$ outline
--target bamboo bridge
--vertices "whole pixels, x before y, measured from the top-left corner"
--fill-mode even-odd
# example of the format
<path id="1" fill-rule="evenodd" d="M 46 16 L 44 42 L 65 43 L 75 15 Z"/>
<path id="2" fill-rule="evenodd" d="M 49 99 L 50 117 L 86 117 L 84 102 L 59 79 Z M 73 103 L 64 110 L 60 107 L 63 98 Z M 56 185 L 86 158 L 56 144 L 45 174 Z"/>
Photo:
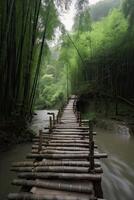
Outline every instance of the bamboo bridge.
<path id="1" fill-rule="evenodd" d="M 94 138 L 95 132 L 93 132 L 93 122 L 86 120 L 82 120 L 81 117 L 80 112 L 77 112 L 76 108 L 76 104 L 77 98 L 74 96 L 72 96 L 67 104 L 64 109 L 60 109 L 56 118 L 54 113 L 48 113 L 50 116 L 50 122 L 49 127 L 39 131 L 39 133 L 33 140 L 32 152 L 27 155 L 27 160 L 22 162 L 12 163 L 12 170 L 17 172 L 18 179 L 13 180 L 12 184 L 22 187 L 18 193 L 11 193 L 7 196 L 9 200 L 95 200 L 99 200 L 103 199 L 103 194 L 101 186 L 101 180 L 103 172 L 99 160 L 101 158 L 105 158 L 108 156 L 104 153 L 99 153 L 97 150 L 97 146 L 94 142 Z"/>

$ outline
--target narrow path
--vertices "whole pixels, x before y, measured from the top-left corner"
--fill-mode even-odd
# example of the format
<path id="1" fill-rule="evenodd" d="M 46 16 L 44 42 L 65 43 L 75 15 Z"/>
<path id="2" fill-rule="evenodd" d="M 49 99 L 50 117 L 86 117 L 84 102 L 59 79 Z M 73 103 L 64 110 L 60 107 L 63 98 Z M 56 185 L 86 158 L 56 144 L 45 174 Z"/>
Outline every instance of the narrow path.
<path id="1" fill-rule="evenodd" d="M 27 157 L 34 160 L 27 161 L 23 162 L 15 163 L 14 162 L 12 170 L 17 172 L 19 179 L 14 180 L 13 183 L 15 185 L 22 186 L 21 192 L 13 194 L 9 194 L 8 198 L 10 199 L 41 200 L 91 200 L 102 199 L 103 197 L 101 186 L 101 178 L 102 170 L 100 164 L 97 160 L 102 157 L 106 157 L 106 154 L 99 154 L 96 149 L 91 155 L 91 138 L 90 134 L 89 129 L 86 125 L 81 127 L 78 122 L 77 118 L 73 110 L 75 98 L 72 96 L 64 110 L 62 116 L 57 124 L 51 130 L 51 126 L 48 132 L 40 132 L 38 136 L 35 137 L 33 146 L 32 147 L 32 151 Z M 92 146 L 97 149 L 96 145 Z M 92 164 L 93 168 L 91 169 Z"/>

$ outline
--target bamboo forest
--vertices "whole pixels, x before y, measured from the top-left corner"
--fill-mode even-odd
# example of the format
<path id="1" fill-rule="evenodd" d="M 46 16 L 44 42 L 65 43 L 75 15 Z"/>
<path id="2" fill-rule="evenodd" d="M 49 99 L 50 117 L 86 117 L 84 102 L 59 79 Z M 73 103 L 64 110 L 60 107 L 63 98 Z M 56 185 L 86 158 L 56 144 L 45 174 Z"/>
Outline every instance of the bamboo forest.
<path id="1" fill-rule="evenodd" d="M 15 200 L 134 200 L 134 195 L 134 83 L 134 0 L 0 0 L 0 200 L 8 199 Z"/>

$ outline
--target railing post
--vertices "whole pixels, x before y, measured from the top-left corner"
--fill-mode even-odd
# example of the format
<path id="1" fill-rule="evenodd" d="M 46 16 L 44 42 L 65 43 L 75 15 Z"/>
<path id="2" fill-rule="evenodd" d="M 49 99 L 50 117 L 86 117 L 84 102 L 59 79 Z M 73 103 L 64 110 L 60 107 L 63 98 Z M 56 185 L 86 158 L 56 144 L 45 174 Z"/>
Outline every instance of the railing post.
<path id="1" fill-rule="evenodd" d="M 79 126 L 81 126 L 81 113 L 79 111 Z"/>
<path id="2" fill-rule="evenodd" d="M 49 132 L 51 135 L 52 131 L 52 117 L 50 115 L 49 120 Z"/>
<path id="3" fill-rule="evenodd" d="M 60 121 L 61 115 L 61 109 L 59 109 L 57 117 L 57 123 L 61 122 Z"/>
<path id="4" fill-rule="evenodd" d="M 93 133 L 93 122 L 89 120 L 89 156 L 90 166 L 89 171 L 92 171 L 93 173 L 94 169 L 94 165 L 95 167 L 94 162 L 94 148 Z"/>
<path id="5" fill-rule="evenodd" d="M 53 113 L 53 124 L 54 126 L 56 122 L 55 117 L 55 113 Z"/>
<path id="6" fill-rule="evenodd" d="M 74 100 L 73 107 L 73 111 L 76 115 L 76 100 Z"/>
<path id="7" fill-rule="evenodd" d="M 55 124 L 55 113 L 51 112 L 46 113 L 49 115 L 52 115 L 53 117 L 53 127 Z"/>
<path id="8" fill-rule="evenodd" d="M 56 123 L 60 122 L 59 121 L 59 109 L 57 115 L 56 119 Z"/>
<path id="9" fill-rule="evenodd" d="M 77 121 L 79 124 L 79 116 L 80 118 L 79 112 L 76 112 Z"/>
<path id="10" fill-rule="evenodd" d="M 42 138 L 43 140 L 42 135 L 42 130 L 39 130 L 39 141 L 38 152 L 39 154 L 42 149 L 42 141 L 43 143 Z"/>

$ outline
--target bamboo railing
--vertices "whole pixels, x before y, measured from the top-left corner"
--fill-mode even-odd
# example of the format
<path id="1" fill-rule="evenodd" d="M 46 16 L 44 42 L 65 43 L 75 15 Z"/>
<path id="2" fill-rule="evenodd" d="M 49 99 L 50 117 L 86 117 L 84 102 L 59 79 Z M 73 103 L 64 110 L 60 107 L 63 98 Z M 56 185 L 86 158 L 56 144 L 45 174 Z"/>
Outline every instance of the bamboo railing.
<path id="1" fill-rule="evenodd" d="M 94 136 L 97 133 L 93 131 L 93 122 L 88 120 L 82 120 L 80 112 L 76 110 L 77 99 L 73 96 L 65 106 L 64 108 L 59 109 L 57 116 L 52 112 L 48 112 L 49 118 L 49 126 L 44 129 L 47 131 L 40 130 L 33 140 L 32 150 L 30 154 L 27 155 L 27 158 L 33 160 L 28 161 L 13 163 L 11 170 L 17 172 L 18 179 L 16 179 L 11 183 L 14 185 L 21 186 L 21 192 L 17 193 L 9 194 L 8 199 L 13 200 L 56 200 L 93 200 L 102 199 L 103 195 L 101 185 L 101 175 L 103 172 L 100 162 L 96 159 L 105 158 L 108 156 L 104 153 L 99 153 L 97 150 L 97 146 L 95 143 Z"/>

